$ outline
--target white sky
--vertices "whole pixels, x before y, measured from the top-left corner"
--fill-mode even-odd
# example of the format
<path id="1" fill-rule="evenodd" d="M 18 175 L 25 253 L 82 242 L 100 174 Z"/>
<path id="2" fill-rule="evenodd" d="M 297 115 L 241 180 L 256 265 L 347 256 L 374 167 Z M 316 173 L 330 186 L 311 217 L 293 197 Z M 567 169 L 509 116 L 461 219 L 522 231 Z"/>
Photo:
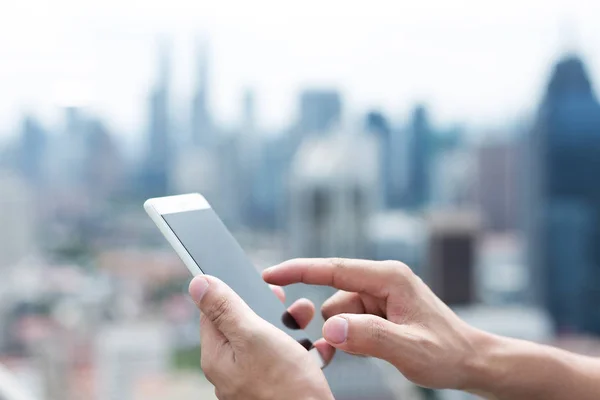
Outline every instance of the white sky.
<path id="1" fill-rule="evenodd" d="M 232 125 L 239 119 L 241 91 L 248 86 L 256 89 L 260 124 L 271 129 L 283 126 L 294 116 L 296 95 L 301 87 L 321 85 L 339 87 L 345 95 L 348 115 L 376 105 L 400 121 L 417 99 L 429 102 L 437 121 L 493 125 L 525 115 L 536 106 L 554 59 L 570 45 L 575 44 L 585 57 L 595 82 L 600 80 L 600 2 L 593 0 L 505 0 L 501 2 L 474 0 L 429 0 L 397 1 L 306 0 L 298 1 L 264 0 L 21 0 L 4 3 L 0 8 L 0 136 L 13 133 L 24 110 L 36 112 L 49 124 L 55 124 L 60 114 L 58 107 L 74 88 L 90 108 L 108 120 L 118 133 L 138 132 L 145 127 L 146 97 L 156 72 L 156 37 L 167 33 L 173 42 L 173 84 L 176 118 L 185 124 L 194 76 L 194 38 L 200 34 L 210 38 L 211 107 L 220 121 Z"/>

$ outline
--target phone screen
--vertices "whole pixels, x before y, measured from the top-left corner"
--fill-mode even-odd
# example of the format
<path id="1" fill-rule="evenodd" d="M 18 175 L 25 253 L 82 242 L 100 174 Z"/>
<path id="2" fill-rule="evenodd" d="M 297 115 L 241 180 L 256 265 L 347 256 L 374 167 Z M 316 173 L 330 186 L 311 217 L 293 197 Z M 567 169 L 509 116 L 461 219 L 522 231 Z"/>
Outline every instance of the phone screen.
<path id="1" fill-rule="evenodd" d="M 217 277 L 228 285 L 261 317 L 273 325 L 287 333 L 308 349 L 312 348 L 312 343 L 304 331 L 291 329 L 294 323 L 284 306 L 264 281 L 241 247 L 222 222 L 212 208 L 165 214 L 161 215 L 165 221 L 203 273 Z"/>

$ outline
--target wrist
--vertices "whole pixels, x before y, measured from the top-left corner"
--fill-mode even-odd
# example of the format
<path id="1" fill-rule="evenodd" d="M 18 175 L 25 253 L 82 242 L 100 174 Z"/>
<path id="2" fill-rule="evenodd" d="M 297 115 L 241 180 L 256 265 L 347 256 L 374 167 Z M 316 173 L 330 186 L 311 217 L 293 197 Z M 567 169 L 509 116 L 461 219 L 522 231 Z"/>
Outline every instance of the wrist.
<path id="1" fill-rule="evenodd" d="M 494 362 L 502 352 L 506 345 L 505 338 L 501 337 L 473 328 L 468 335 L 472 350 L 468 357 L 465 358 L 462 370 L 463 379 L 462 384 L 458 389 L 488 397 L 494 392 L 494 384 L 503 380 L 502 364 Z"/>

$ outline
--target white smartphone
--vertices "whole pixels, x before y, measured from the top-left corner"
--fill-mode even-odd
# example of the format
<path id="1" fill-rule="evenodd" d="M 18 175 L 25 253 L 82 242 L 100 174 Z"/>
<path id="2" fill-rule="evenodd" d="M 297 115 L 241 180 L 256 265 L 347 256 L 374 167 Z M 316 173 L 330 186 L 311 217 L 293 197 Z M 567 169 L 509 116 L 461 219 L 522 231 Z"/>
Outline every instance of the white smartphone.
<path id="1" fill-rule="evenodd" d="M 194 193 L 150 199 L 144 203 L 144 208 L 170 244 L 193 275 L 204 274 L 215 276 L 227 284 L 262 318 L 288 334 L 306 348 L 322 368 L 326 365 L 306 333 L 298 329 L 283 305 L 263 280 L 258 271 L 252 264 L 238 243 L 202 195 Z"/>

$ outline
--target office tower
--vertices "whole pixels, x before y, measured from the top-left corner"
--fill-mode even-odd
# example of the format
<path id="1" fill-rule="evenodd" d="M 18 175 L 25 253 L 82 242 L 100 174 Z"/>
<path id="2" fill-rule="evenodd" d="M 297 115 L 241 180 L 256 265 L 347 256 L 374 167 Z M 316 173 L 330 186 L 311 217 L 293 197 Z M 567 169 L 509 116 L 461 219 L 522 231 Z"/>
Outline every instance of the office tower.
<path id="1" fill-rule="evenodd" d="M 367 114 L 365 123 L 367 131 L 377 136 L 379 141 L 380 153 L 380 178 L 382 190 L 382 206 L 386 208 L 399 208 L 403 206 L 405 200 L 408 175 L 407 171 L 408 167 L 408 157 L 406 136 L 402 134 L 399 130 L 392 129 L 388 120 L 382 113 L 376 111 L 372 111 Z"/>
<path id="2" fill-rule="evenodd" d="M 519 141 L 485 143 L 476 149 L 475 188 L 475 202 L 482 213 L 486 228 L 495 232 L 513 231 L 519 228 L 519 219 L 522 201 L 520 177 L 523 171 L 522 164 L 523 157 L 521 153 L 522 147 Z"/>
<path id="3" fill-rule="evenodd" d="M 150 94 L 149 101 L 149 132 L 147 146 L 147 151 L 142 173 L 144 190 L 146 196 L 162 196 L 170 193 L 169 181 L 172 165 L 172 139 L 170 134 L 169 105 L 169 76 L 170 74 L 168 49 L 163 45 L 160 50 L 159 68 L 157 81 Z"/>
<path id="4" fill-rule="evenodd" d="M 555 66 L 539 109 L 537 120 L 530 138 L 527 169 L 529 177 L 526 187 L 529 191 L 527 210 L 530 257 L 534 287 L 533 297 L 546 306 L 553 318 L 559 332 L 577 332 L 600 333 L 600 288 L 597 284 L 600 280 L 600 187 L 596 173 L 600 168 L 600 107 L 582 60 L 576 56 L 570 55 L 560 60 Z"/>
<path id="5" fill-rule="evenodd" d="M 241 100 L 241 114 L 239 130 L 231 146 L 235 148 L 235 157 L 230 160 L 231 177 L 235 179 L 232 183 L 237 190 L 236 197 L 238 201 L 239 215 L 244 225 L 254 228 L 262 228 L 269 225 L 263 223 L 258 199 L 264 194 L 258 192 L 262 179 L 269 179 L 269 175 L 260 165 L 266 162 L 264 153 L 265 139 L 260 134 L 256 125 L 256 115 L 255 96 L 253 90 L 247 89 L 243 92 Z"/>
<path id="6" fill-rule="evenodd" d="M 293 256 L 312 257 L 332 256 L 358 258 L 366 256 L 367 232 L 368 219 L 378 203 L 379 183 L 377 139 L 370 135 L 340 131 L 334 131 L 324 136 L 306 138 L 294 159 L 289 180 L 289 230 Z"/>
<path id="7" fill-rule="evenodd" d="M 430 201 L 432 208 L 440 209 L 472 207 L 473 203 L 473 194 L 475 190 L 474 183 L 476 182 L 475 175 L 477 171 L 474 154 L 472 150 L 467 148 L 452 148 L 438 151 L 432 163 Z"/>
<path id="8" fill-rule="evenodd" d="M 196 85 L 192 103 L 191 118 L 192 144 L 198 146 L 209 147 L 215 145 L 216 138 L 209 108 L 209 87 L 208 64 L 208 44 L 205 42 L 197 44 L 197 68 Z"/>
<path id="9" fill-rule="evenodd" d="M 478 215 L 465 211 L 439 211 L 430 213 L 427 217 L 427 229 L 428 233 L 427 256 L 423 273 L 424 279 L 438 296 L 446 303 L 454 306 L 472 304 L 476 298 L 474 270 L 475 271 L 477 240 L 480 229 L 480 223 Z"/>
<path id="10" fill-rule="evenodd" d="M 255 176 L 252 189 L 253 205 L 251 219 L 251 226 L 268 230 L 283 230 L 286 224 L 287 212 L 287 195 L 288 171 L 294 153 L 290 150 L 291 142 L 289 136 L 279 136 L 277 137 L 265 137 L 260 139 Z"/>
<path id="11" fill-rule="evenodd" d="M 525 248 L 522 236 L 514 232 L 486 234 L 479 242 L 477 269 L 477 297 L 483 304 L 501 306 L 512 304 L 522 305 L 526 303 L 526 295 L 531 283 L 529 279 L 525 256 Z"/>
<path id="12" fill-rule="evenodd" d="M 414 109 L 409 127 L 409 173 L 407 197 L 409 206 L 416 208 L 420 208 L 428 205 L 430 200 L 430 178 L 432 162 L 432 130 L 425 106 L 419 105 Z"/>
<path id="13" fill-rule="evenodd" d="M 368 226 L 368 258 L 376 260 L 397 260 L 406 264 L 416 273 L 420 275 L 423 262 L 426 241 L 424 221 L 420 218 L 411 215 L 399 210 L 385 211 L 376 213 L 370 218 Z"/>
<path id="14" fill-rule="evenodd" d="M 49 151 L 49 158 L 47 167 L 48 173 L 48 179 L 52 184 L 52 188 L 68 192 L 66 191 L 79 194 L 85 181 L 84 170 L 83 166 L 86 159 L 87 118 L 83 109 L 78 106 L 71 106 L 63 108 L 64 116 L 64 127 L 61 133 L 52 142 Z"/>
<path id="15" fill-rule="evenodd" d="M 33 192 L 25 180 L 10 172 L 0 170 L 0 269 L 11 267 L 27 256 L 35 252 L 36 248 L 36 212 Z"/>
<path id="16" fill-rule="evenodd" d="M 95 201 L 103 202 L 117 195 L 123 188 L 125 177 L 125 168 L 124 161 L 116 142 L 104 123 L 98 119 L 89 119 L 86 131 L 87 135 L 86 140 L 86 157 L 84 163 L 84 172 L 87 190 L 88 195 Z"/>
<path id="17" fill-rule="evenodd" d="M 46 133 L 40 123 L 32 116 L 27 115 L 23 119 L 21 125 L 21 133 L 18 140 L 17 151 L 17 169 L 26 180 L 33 185 L 38 186 L 42 184 L 44 177 L 44 164 L 47 153 L 48 140 Z"/>
<path id="18" fill-rule="evenodd" d="M 336 90 L 316 89 L 310 89 L 302 92 L 300 96 L 300 112 L 298 124 L 298 128 L 302 134 L 308 133 L 312 134 L 317 133 L 326 133 L 340 123 L 342 108 L 342 102 L 340 93 Z"/>

